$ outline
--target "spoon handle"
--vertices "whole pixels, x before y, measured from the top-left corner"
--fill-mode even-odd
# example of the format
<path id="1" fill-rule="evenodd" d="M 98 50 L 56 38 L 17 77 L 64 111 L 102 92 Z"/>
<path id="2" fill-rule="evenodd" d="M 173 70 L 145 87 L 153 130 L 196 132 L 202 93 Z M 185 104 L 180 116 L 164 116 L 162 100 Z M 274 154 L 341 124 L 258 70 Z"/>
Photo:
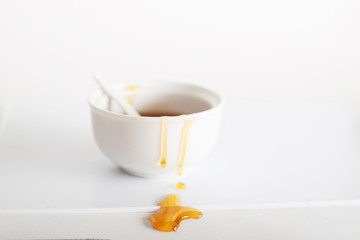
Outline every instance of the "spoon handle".
<path id="1" fill-rule="evenodd" d="M 104 93 L 110 97 L 112 99 L 119 105 L 121 106 L 125 113 L 131 116 L 140 116 L 140 115 L 127 101 L 124 96 L 119 96 L 119 93 L 115 92 L 111 87 L 109 87 L 99 80 L 99 79 L 95 74 L 93 77 L 94 79 L 98 84 Z"/>

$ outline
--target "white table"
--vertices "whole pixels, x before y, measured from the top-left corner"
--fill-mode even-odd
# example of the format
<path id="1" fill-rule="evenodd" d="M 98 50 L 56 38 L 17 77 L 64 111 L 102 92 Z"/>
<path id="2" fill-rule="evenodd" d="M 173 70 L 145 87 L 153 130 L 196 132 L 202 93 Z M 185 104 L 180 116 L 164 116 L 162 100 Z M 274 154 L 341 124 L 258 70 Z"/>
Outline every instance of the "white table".
<path id="1" fill-rule="evenodd" d="M 88 106 L 85 102 L 80 104 L 61 101 L 14 101 L 2 110 L 3 129 L 0 140 L 0 197 L 0 238 L 58 238 L 103 237 L 115 239 L 125 236 L 130 239 L 174 239 L 194 236 L 206 239 L 232 238 L 265 239 L 336 239 L 341 238 L 356 239 L 360 234 L 356 224 L 360 217 L 360 192 L 358 188 L 360 167 L 359 158 L 360 129 L 356 114 L 340 105 L 296 103 L 266 103 L 244 102 L 235 109 L 225 111 L 222 133 L 215 151 L 202 165 L 185 171 L 183 176 L 164 179 L 145 179 L 133 177 L 125 174 L 103 156 L 96 146 L 92 136 Z M 169 192 L 178 192 L 185 205 L 196 207 L 203 211 L 204 217 L 198 221 L 190 220 L 183 222 L 177 233 L 163 233 L 153 230 L 146 219 L 158 201 Z M 186 190 L 177 190 L 172 187 L 179 179 L 187 184 Z"/>

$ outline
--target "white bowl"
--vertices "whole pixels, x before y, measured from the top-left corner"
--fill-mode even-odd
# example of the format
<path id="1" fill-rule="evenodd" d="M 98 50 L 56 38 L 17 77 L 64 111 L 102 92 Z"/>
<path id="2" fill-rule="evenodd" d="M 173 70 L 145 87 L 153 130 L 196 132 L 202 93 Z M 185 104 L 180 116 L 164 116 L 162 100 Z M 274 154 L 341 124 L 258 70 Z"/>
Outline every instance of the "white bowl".
<path id="1" fill-rule="evenodd" d="M 93 92 L 89 97 L 89 103 L 91 107 L 92 126 L 97 145 L 107 157 L 118 165 L 125 171 L 133 175 L 143 177 L 157 177 L 176 174 L 179 170 L 180 155 L 184 154 L 183 168 L 185 169 L 205 159 L 210 153 L 216 142 L 220 127 L 223 103 L 223 97 L 214 91 L 195 85 L 176 82 L 165 82 L 137 82 L 138 89 L 134 91 L 133 105 L 140 113 L 150 111 L 180 112 L 182 115 L 163 117 L 136 117 L 123 114 L 120 108 L 110 101 L 106 95 L 99 89 Z M 166 167 L 160 167 L 160 154 L 166 147 Z M 125 84 L 113 86 L 119 91 L 124 91 Z M 167 125 L 162 125 L 162 121 L 166 121 Z M 187 124 L 188 130 L 183 128 Z M 168 130 L 165 135 L 164 129 Z"/>

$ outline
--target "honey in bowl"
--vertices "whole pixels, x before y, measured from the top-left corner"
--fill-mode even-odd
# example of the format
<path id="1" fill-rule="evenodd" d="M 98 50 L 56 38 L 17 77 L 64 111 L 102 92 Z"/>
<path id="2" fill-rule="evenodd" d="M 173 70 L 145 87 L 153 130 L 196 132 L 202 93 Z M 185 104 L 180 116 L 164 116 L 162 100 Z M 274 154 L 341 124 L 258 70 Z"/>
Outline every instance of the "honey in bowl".
<path id="1" fill-rule="evenodd" d="M 139 114 L 144 117 L 155 117 L 172 116 L 177 116 L 184 115 L 185 113 L 174 111 L 166 111 L 166 112 L 159 110 L 160 111 L 155 110 L 151 110 L 149 111 L 139 111 Z"/>
<path id="2" fill-rule="evenodd" d="M 158 203 L 158 206 L 160 206 L 159 210 L 148 217 L 151 222 L 154 229 L 161 231 L 167 232 L 176 231 L 179 226 L 181 221 L 192 218 L 193 219 L 198 219 L 203 215 L 200 211 L 194 208 L 181 206 L 180 200 L 177 194 L 168 194 L 163 200 Z"/>

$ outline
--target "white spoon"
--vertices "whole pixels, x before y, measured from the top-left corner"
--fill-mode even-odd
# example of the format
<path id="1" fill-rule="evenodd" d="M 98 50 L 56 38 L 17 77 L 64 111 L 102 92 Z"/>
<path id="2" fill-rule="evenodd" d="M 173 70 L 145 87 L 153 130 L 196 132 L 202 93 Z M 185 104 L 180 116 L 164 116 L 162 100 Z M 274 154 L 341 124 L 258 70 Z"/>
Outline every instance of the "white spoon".
<path id="1" fill-rule="evenodd" d="M 94 80 L 96 81 L 104 93 L 118 104 L 123 110 L 127 115 L 132 116 L 141 116 L 125 98 L 124 96 L 119 95 L 119 93 L 115 92 L 111 87 L 107 86 L 102 82 L 101 81 L 98 76 L 94 75 L 93 76 Z"/>

